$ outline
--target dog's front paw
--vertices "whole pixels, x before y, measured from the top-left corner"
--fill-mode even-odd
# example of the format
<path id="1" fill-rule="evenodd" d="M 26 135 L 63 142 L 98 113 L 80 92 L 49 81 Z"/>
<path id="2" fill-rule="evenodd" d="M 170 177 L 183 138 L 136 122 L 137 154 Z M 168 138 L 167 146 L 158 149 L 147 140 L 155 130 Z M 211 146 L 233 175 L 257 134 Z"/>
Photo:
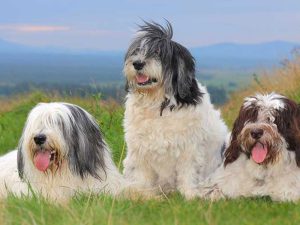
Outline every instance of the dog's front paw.
<path id="1" fill-rule="evenodd" d="M 205 199 L 213 201 L 221 200 L 219 199 L 225 198 L 225 196 L 220 188 L 216 185 L 213 186 L 209 186 L 211 187 L 205 186 L 207 187 L 201 187 L 201 191 L 199 192 L 201 192 L 200 196 Z"/>
<path id="2" fill-rule="evenodd" d="M 149 200 L 154 199 L 158 200 L 162 199 L 162 197 L 159 193 L 157 189 L 158 188 L 154 188 L 144 187 L 132 185 L 133 186 L 128 186 L 125 188 L 124 189 L 120 195 L 121 197 L 132 200 L 136 201 L 137 200 Z"/>
<path id="3" fill-rule="evenodd" d="M 200 193 L 199 189 L 194 188 L 196 189 L 191 189 L 183 191 L 182 193 L 186 200 L 192 200 L 196 198 L 200 198 L 201 196 L 200 197 Z"/>
<path id="4" fill-rule="evenodd" d="M 214 189 L 207 194 L 206 199 L 208 199 L 212 201 L 215 201 L 225 198 L 224 194 L 223 193 L 219 188 L 216 188 Z"/>

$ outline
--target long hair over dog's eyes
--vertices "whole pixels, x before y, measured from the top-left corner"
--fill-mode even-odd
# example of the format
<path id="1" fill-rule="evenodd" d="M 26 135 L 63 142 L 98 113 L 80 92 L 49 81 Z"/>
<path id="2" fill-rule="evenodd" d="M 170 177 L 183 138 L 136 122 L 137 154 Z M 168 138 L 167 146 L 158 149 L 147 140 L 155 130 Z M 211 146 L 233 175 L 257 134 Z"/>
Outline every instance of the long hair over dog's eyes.
<path id="1" fill-rule="evenodd" d="M 136 48 L 134 51 L 133 50 L 131 55 L 136 55 L 140 52 L 141 48 L 140 47 Z"/>

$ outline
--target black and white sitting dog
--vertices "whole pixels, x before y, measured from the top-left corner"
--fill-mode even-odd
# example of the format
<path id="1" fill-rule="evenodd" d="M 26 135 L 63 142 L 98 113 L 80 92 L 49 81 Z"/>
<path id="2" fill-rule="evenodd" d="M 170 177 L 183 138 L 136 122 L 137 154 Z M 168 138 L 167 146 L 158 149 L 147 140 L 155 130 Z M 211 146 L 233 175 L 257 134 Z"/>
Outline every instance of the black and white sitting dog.
<path id="1" fill-rule="evenodd" d="M 225 159 L 223 164 L 206 181 L 201 184 L 201 195 L 212 200 L 224 197 L 233 198 L 241 196 L 270 196 L 273 200 L 284 201 L 295 201 L 300 199 L 300 107 L 293 101 L 279 94 L 272 93 L 267 95 L 263 95 L 259 94 L 253 97 L 246 98 L 240 110 L 239 115 L 234 124 L 230 142 L 225 152 Z"/>
<path id="2" fill-rule="evenodd" d="M 146 191 L 145 195 L 156 195 L 158 189 L 166 193 L 177 189 L 187 198 L 196 197 L 199 193 L 197 186 L 198 182 L 212 173 L 221 162 L 221 151 L 227 132 L 227 128 L 220 116 L 220 112 L 215 110 L 205 87 L 198 83 L 195 77 L 195 64 L 194 59 L 188 50 L 183 46 L 172 40 L 173 31 L 170 23 L 165 27 L 155 23 L 146 23 L 141 26 L 126 55 L 124 70 L 127 81 L 127 91 L 126 106 L 124 122 L 125 136 L 127 147 L 127 155 L 124 161 L 124 174 L 127 179 L 136 183 L 136 187 Z"/>

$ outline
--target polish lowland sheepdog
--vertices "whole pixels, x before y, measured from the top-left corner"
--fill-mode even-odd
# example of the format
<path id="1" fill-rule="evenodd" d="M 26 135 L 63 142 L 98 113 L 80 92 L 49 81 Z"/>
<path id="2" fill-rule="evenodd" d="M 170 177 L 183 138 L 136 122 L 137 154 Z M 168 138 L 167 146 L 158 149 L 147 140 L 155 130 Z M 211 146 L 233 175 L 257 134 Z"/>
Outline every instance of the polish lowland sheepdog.
<path id="1" fill-rule="evenodd" d="M 125 136 L 127 147 L 127 155 L 124 161 L 124 174 L 126 178 L 137 183 L 142 189 L 154 191 L 149 195 L 155 194 L 157 190 L 167 193 L 173 190 L 178 190 L 187 198 L 192 198 L 198 195 L 197 186 L 198 182 L 214 171 L 221 162 L 221 153 L 225 140 L 227 129 L 223 121 L 220 117 L 220 112 L 215 110 L 205 87 L 201 86 L 195 78 L 195 64 L 194 59 L 188 50 L 181 45 L 171 40 L 173 31 L 170 24 L 165 28 L 158 24 L 146 22 L 139 30 L 128 50 L 125 60 L 124 72 L 127 80 L 127 91 L 125 116 L 124 120 Z"/>
<path id="2" fill-rule="evenodd" d="M 225 197 L 233 198 L 241 196 L 270 196 L 273 200 L 284 201 L 294 201 L 300 199 L 300 107 L 293 101 L 279 94 L 272 93 L 268 95 L 258 95 L 246 98 L 234 125 L 229 145 L 225 152 L 225 157 L 224 164 L 219 167 L 214 174 L 201 184 L 203 197 L 214 199 Z"/>
<path id="3" fill-rule="evenodd" d="M 19 195 L 21 194 L 30 195 L 32 191 L 52 200 L 59 201 L 63 201 L 68 199 L 77 193 L 106 193 L 114 195 L 119 194 L 123 186 L 124 182 L 122 177 L 118 171 L 111 158 L 111 154 L 106 144 L 103 139 L 101 132 L 94 118 L 88 113 L 78 106 L 66 103 L 41 103 L 34 108 L 29 114 L 19 145 L 19 149 L 8 154 L 0 158 L 0 171 L 1 185 L 0 192 L 2 196 L 10 191 L 14 194 Z"/>

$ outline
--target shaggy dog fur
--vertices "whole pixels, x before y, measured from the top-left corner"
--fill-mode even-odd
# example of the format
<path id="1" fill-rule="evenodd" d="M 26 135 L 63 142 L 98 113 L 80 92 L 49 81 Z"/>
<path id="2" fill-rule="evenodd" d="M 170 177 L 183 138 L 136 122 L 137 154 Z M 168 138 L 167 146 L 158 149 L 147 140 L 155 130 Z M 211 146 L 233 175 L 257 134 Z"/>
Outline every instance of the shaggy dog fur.
<path id="1" fill-rule="evenodd" d="M 201 184 L 201 188 L 202 196 L 213 200 L 224 197 L 235 198 L 241 196 L 270 196 L 273 200 L 284 201 L 295 201 L 300 199 L 300 107 L 293 101 L 283 96 L 273 93 L 268 95 L 257 95 L 253 97 L 246 98 L 238 117 L 235 121 L 229 145 L 226 150 L 224 163 L 206 181 Z"/>
<path id="2" fill-rule="evenodd" d="M 29 115 L 21 137 L 18 150 L 11 152 L 0 158 L 0 196 L 6 196 L 8 192 L 18 195 L 24 194 L 31 195 L 31 191 L 41 195 L 46 198 L 58 202 L 67 200 L 77 193 L 100 193 L 102 192 L 114 195 L 119 194 L 125 182 L 112 160 L 110 152 L 106 144 L 103 139 L 101 132 L 94 118 L 88 113 L 78 106 L 66 103 L 43 103 L 38 105 L 31 111 Z"/>
<path id="3" fill-rule="evenodd" d="M 150 191 L 142 193 L 150 196 L 160 190 L 166 193 L 177 189 L 187 198 L 193 198 L 199 194 L 197 187 L 198 182 L 212 173 L 221 162 L 221 151 L 228 130 L 220 117 L 220 112 L 214 109 L 206 89 L 195 80 L 195 65 L 194 60 L 189 51 L 181 45 L 171 40 L 172 36 L 172 28 L 170 24 L 165 28 L 158 24 L 146 22 L 140 29 L 128 50 L 125 60 L 124 72 L 127 80 L 127 93 L 124 124 L 127 147 L 127 155 L 124 161 L 124 174 L 127 179 L 135 182 L 138 188 Z"/>

